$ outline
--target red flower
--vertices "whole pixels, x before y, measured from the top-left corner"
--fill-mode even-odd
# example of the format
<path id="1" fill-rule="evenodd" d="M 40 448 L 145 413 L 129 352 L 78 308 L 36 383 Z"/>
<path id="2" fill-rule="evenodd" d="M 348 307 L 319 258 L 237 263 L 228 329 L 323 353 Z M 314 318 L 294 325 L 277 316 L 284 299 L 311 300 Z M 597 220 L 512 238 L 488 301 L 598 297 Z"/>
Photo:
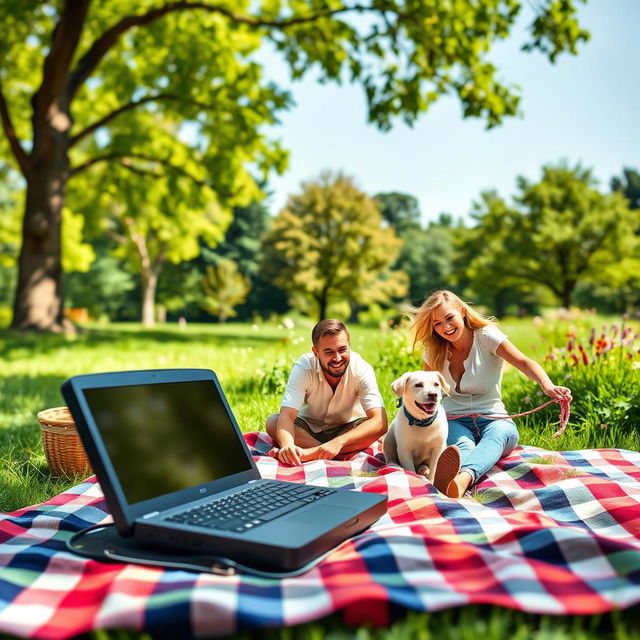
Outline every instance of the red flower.
<path id="1" fill-rule="evenodd" d="M 582 361 L 584 365 L 588 365 L 589 364 L 589 360 L 587 355 L 582 345 L 580 344 L 579 343 L 578 348 L 582 357 Z"/>

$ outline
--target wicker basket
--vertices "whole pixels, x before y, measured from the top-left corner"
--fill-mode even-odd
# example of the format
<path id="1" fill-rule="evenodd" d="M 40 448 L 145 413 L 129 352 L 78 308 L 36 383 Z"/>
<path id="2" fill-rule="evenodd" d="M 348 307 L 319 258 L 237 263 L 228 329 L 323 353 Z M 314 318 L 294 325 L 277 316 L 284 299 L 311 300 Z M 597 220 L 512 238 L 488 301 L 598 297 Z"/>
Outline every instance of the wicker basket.
<path id="1" fill-rule="evenodd" d="M 75 423 L 68 407 L 57 407 L 41 411 L 36 415 L 41 427 L 43 446 L 52 474 L 57 475 L 64 474 L 68 476 L 79 473 L 88 474 L 93 473 L 76 429 Z"/>

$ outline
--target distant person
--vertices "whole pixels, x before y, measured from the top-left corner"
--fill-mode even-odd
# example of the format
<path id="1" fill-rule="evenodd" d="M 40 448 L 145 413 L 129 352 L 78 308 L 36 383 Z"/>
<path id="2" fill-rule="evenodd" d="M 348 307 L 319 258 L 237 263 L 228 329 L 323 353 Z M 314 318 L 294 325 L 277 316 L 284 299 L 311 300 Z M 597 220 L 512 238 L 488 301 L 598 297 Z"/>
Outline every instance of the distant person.
<path id="1" fill-rule="evenodd" d="M 517 444 L 518 432 L 515 423 L 508 416 L 501 396 L 502 365 L 505 360 L 539 385 L 544 393 L 554 400 L 572 401 L 571 392 L 567 387 L 555 385 L 540 365 L 520 352 L 489 318 L 482 316 L 449 290 L 435 291 L 418 309 L 412 309 L 414 317 L 411 327 L 415 342 L 424 346 L 424 369 L 440 371 L 450 386 L 450 395 L 442 400 L 449 422 L 448 446 L 441 455 L 437 465 L 450 470 L 450 480 L 443 479 L 443 486 L 438 488 L 450 497 L 459 497 L 495 464 L 500 458 L 509 454 Z M 450 417 L 465 414 L 482 414 L 489 417 L 462 417 L 454 419 Z"/>
<path id="2" fill-rule="evenodd" d="M 298 465 L 305 461 L 317 459 L 332 459 L 337 455 L 366 449 L 387 431 L 387 418 L 373 369 L 362 357 L 350 349 L 350 335 L 345 325 L 337 320 L 323 320 L 315 325 L 312 332 L 312 351 L 304 354 L 296 361 L 291 372 L 282 398 L 280 412 L 269 417 L 266 422 L 266 430 L 278 446 L 277 457 L 281 462 Z"/>

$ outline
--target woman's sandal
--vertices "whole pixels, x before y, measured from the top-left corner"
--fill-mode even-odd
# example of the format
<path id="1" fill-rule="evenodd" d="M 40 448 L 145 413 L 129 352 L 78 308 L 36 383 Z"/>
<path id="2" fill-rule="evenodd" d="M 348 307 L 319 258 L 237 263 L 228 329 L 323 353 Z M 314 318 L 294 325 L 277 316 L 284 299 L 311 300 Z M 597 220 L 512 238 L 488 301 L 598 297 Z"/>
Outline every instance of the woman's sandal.
<path id="1" fill-rule="evenodd" d="M 460 454 L 456 445 L 450 445 L 441 452 L 436 464 L 436 470 L 433 484 L 441 493 L 446 494 L 450 484 L 460 471 Z"/>

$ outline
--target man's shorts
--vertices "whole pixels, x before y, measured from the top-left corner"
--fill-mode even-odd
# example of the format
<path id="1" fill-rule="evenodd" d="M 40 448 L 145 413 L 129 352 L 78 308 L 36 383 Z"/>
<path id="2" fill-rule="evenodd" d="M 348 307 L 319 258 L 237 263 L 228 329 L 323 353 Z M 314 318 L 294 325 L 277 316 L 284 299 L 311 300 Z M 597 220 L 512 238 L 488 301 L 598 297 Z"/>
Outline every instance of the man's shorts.
<path id="1" fill-rule="evenodd" d="M 368 419 L 365 417 L 360 418 L 342 425 L 333 426 L 320 432 L 316 432 L 312 430 L 307 422 L 302 418 L 296 417 L 294 421 L 295 426 L 305 431 L 321 443 L 325 443 L 350 430 Z"/>

